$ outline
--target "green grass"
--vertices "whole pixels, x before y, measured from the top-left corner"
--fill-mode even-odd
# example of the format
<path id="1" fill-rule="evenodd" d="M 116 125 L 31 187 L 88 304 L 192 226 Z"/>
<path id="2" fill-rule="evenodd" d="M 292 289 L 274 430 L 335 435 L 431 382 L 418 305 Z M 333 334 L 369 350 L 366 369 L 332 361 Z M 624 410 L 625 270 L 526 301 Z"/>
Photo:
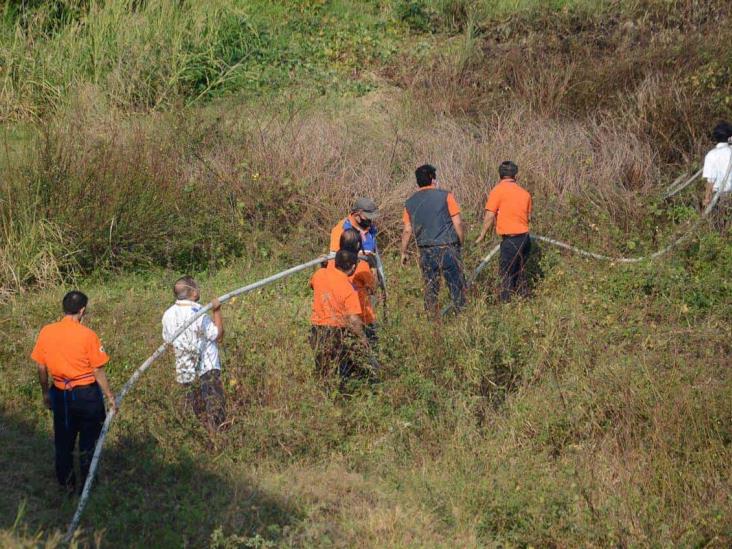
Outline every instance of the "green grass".
<path id="1" fill-rule="evenodd" d="M 414 267 L 400 271 L 388 261 L 391 284 L 390 318 L 382 324 L 383 384 L 344 400 L 319 388 L 306 340 L 310 294 L 303 274 L 226 306 L 227 337 L 223 348 L 224 376 L 232 427 L 213 440 L 190 418 L 181 415 L 170 355 L 153 367 L 126 401 L 109 441 L 100 478 L 83 523 L 87 537 L 98 531 L 106 544 L 201 545 L 213 539 L 218 547 L 270 542 L 283 545 L 580 545 L 641 544 L 702 545 L 730 540 L 729 472 L 732 416 L 728 397 L 732 384 L 727 365 L 732 352 L 723 327 L 730 323 L 729 243 L 710 232 L 678 254 L 656 264 L 599 269 L 597 264 L 544 251 L 534 300 L 500 307 L 492 299 L 493 270 L 480 282 L 481 291 L 466 314 L 438 328 L 422 321 L 419 274 Z M 42 408 L 34 369 L 26 358 L 40 324 L 56 318 L 61 288 L 11 301 L 0 318 L 9 345 L 2 350 L 2 406 L 3 488 L 2 529 L 11 527 L 21 503 L 26 510 L 21 522 L 30 534 L 62 529 L 73 507 L 54 490 L 49 415 Z M 100 333 L 112 358 L 109 372 L 117 388 L 159 343 L 159 316 L 168 303 L 173 272 L 158 272 L 82 284 L 91 297 L 89 324 Z M 202 280 L 205 299 L 284 267 L 293 259 L 276 258 L 265 262 L 240 262 Z"/>

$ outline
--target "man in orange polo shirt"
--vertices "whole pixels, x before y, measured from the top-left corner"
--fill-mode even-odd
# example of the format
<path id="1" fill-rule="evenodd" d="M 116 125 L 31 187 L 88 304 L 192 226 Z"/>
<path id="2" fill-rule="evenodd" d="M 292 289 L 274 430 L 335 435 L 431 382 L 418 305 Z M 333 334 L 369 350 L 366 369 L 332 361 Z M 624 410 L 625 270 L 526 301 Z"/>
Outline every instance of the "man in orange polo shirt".
<path id="1" fill-rule="evenodd" d="M 528 289 L 525 278 L 525 266 L 531 247 L 529 225 L 532 208 L 531 195 L 516 182 L 518 167 L 511 161 L 504 161 L 499 167 L 500 182 L 491 190 L 485 208 L 485 214 L 482 230 L 475 244 L 482 242 L 495 220 L 497 234 L 502 238 L 500 246 L 500 263 L 499 267 L 502 284 L 500 299 L 504 303 L 510 300 L 512 294 L 527 295 Z"/>
<path id="2" fill-rule="evenodd" d="M 82 487 L 88 473 L 94 449 L 106 416 L 102 391 L 112 409 L 116 404 L 103 367 L 109 360 L 96 333 L 82 324 L 88 301 L 87 296 L 77 291 L 70 291 L 63 299 L 62 304 L 65 317 L 61 321 L 47 325 L 39 333 L 31 358 L 37 363 L 39 379 L 43 394 L 44 405 L 53 411 L 54 421 L 55 465 L 58 482 L 70 491 L 74 491 L 73 452 L 78 435 Z M 54 382 L 49 390 L 49 374 Z"/>
<path id="3" fill-rule="evenodd" d="M 362 311 L 361 316 L 364 333 L 373 347 L 377 340 L 376 319 L 377 319 L 373 301 L 376 289 L 376 277 L 368 261 L 359 257 L 354 274 L 349 278 L 358 295 Z M 339 245 L 341 249 L 349 251 L 357 255 L 361 253 L 362 249 L 361 237 L 356 229 L 347 229 L 341 234 Z"/>
<path id="4" fill-rule="evenodd" d="M 310 343 L 315 353 L 316 368 L 324 379 L 336 366 L 343 382 L 350 376 L 355 366 L 354 351 L 350 336 L 355 336 L 364 348 L 368 348 L 368 342 L 363 331 L 362 310 L 359 297 L 349 278 L 355 273 L 358 256 L 352 252 L 347 250 L 339 250 L 336 254 L 334 266 L 318 269 L 311 279 L 310 284 L 314 292 L 312 306 Z"/>

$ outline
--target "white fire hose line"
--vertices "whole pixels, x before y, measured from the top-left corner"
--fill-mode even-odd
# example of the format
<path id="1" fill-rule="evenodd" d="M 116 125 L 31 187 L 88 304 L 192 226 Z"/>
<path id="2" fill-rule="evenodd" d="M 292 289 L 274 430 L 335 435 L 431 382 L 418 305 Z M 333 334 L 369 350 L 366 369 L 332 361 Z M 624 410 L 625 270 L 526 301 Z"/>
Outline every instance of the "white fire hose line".
<path id="1" fill-rule="evenodd" d="M 531 235 L 532 239 L 542 241 L 558 247 L 584 256 L 603 261 L 623 263 L 638 263 L 643 261 L 655 259 L 665 254 L 689 238 L 700 221 L 709 215 L 718 202 L 722 193 L 722 186 L 715 194 L 710 202 L 702 213 L 700 219 L 690 227 L 686 232 L 664 247 L 648 255 L 632 257 L 613 257 L 593 252 L 576 247 L 570 244 L 541 235 Z M 701 176 L 703 170 L 699 170 L 683 182 L 683 176 L 679 178 L 670 186 L 665 191 L 663 198 L 667 199 L 676 195 L 693 183 Z M 472 286 L 478 276 L 500 249 L 500 245 L 496 245 L 480 262 L 468 283 L 468 287 Z M 722 182 L 727 181 L 732 173 L 732 158 Z M 443 316 L 454 308 L 453 304 L 448 304 L 440 311 Z M 679 184 L 680 180 L 684 183 Z"/>
<path id="2" fill-rule="evenodd" d="M 104 443 L 111 424 L 123 400 L 142 375 L 167 349 L 179 336 L 199 318 L 211 309 L 213 304 L 209 303 L 203 307 L 176 331 L 170 341 L 164 342 L 156 350 L 133 374 L 118 393 L 115 402 L 115 406 L 107 415 L 97 442 L 86 481 L 74 515 L 69 525 L 63 541 L 69 544 L 78 526 L 89 497 L 102 452 Z M 274 275 L 237 289 L 221 296 L 219 300 L 222 304 L 239 295 L 254 291 L 270 284 L 334 258 L 336 254 L 329 254 L 291 268 Z"/>
<path id="3" fill-rule="evenodd" d="M 118 393 L 115 402 L 115 406 L 107 415 L 97 442 L 88 474 L 75 512 L 63 540 L 66 543 L 70 543 L 77 528 L 88 500 L 101 457 L 104 444 L 112 422 L 123 400 L 139 379 L 179 336 L 199 318 L 211 309 L 212 304 L 209 303 L 203 307 L 175 332 L 171 340 L 163 343 L 155 351 L 133 374 Z M 533 236 L 534 238 L 585 256 L 601 260 L 632 263 L 661 256 L 690 236 L 692 229 L 665 247 L 647 256 L 627 258 L 607 256 L 580 249 L 563 242 L 539 235 Z M 219 298 L 220 303 L 224 303 L 239 295 L 253 291 L 334 258 L 335 254 L 330 253 L 225 294 Z M 677 185 L 679 179 L 667 189 L 664 198 L 671 197 L 687 187 L 701 175 L 701 169 L 681 185 Z M 497 245 L 484 257 L 474 272 L 469 284 L 472 285 L 481 272 L 501 248 Z M 381 257 L 377 254 L 377 270 L 385 295 L 386 293 L 386 280 Z M 721 188 L 704 211 L 701 217 L 706 217 L 716 205 L 721 194 Z M 732 171 L 732 160 L 723 180 L 726 181 Z M 449 305 L 442 311 L 443 315 L 453 307 Z"/>

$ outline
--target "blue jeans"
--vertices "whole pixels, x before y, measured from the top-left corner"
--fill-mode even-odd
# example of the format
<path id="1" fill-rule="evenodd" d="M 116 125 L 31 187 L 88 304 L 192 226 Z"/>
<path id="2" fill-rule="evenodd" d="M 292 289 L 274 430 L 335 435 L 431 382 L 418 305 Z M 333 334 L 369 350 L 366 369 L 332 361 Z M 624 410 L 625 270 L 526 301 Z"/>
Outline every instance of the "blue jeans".
<path id="1" fill-rule="evenodd" d="M 437 314 L 438 308 L 438 297 L 442 275 L 445 279 L 455 310 L 460 311 L 465 307 L 466 299 L 465 295 L 466 285 L 463 269 L 460 246 L 455 244 L 446 246 L 420 247 L 420 263 L 425 285 L 424 301 L 426 311 L 430 314 Z"/>

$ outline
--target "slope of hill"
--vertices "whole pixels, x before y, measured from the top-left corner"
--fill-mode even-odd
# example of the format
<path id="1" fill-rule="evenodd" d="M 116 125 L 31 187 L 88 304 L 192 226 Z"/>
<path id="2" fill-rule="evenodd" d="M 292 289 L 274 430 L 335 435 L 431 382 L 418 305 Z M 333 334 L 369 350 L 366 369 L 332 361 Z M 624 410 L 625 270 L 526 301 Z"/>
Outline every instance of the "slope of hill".
<path id="1" fill-rule="evenodd" d="M 532 260 L 534 297 L 504 306 L 495 301 L 495 269 L 483 273 L 466 314 L 435 327 L 421 318 L 421 280 L 416 264 L 399 270 L 395 255 L 402 199 L 413 189 L 412 169 L 431 161 L 462 205 L 472 236 L 499 161 L 513 157 L 536 201 L 535 230 L 611 255 L 654 251 L 698 218 L 699 186 L 665 202 L 660 191 L 680 173 L 698 168 L 713 122 L 732 115 L 732 30 L 728 2 L 617 1 L 607 2 L 367 1 L 76 2 L 7 4 L 3 9 L 0 57 L 3 139 L 0 215 L 0 322 L 5 342 L 0 351 L 0 465 L 0 544 L 55 546 L 75 504 L 53 489 L 51 421 L 43 407 L 28 352 L 39 327 L 57 316 L 64 290 L 79 285 L 92 297 L 90 324 L 105 339 L 113 387 L 119 387 L 160 341 L 160 315 L 169 302 L 171 280 L 192 269 L 210 297 L 322 253 L 328 229 L 358 194 L 372 195 L 385 212 L 380 228 L 390 283 L 389 317 L 382 320 L 383 382 L 345 399 L 317 385 L 306 337 L 310 294 L 304 274 L 227 306 L 223 370 L 232 426 L 214 439 L 178 409 L 170 356 L 151 371 L 124 405 L 105 452 L 100 479 L 82 523 L 81 544 L 227 547 L 316 546 L 728 546 L 732 541 L 732 421 L 729 326 L 732 319 L 732 239 L 705 223 L 677 251 L 656 262 L 634 265 L 602 264 L 542 247 Z M 466 266 L 473 268 L 487 248 L 467 246 Z"/>

